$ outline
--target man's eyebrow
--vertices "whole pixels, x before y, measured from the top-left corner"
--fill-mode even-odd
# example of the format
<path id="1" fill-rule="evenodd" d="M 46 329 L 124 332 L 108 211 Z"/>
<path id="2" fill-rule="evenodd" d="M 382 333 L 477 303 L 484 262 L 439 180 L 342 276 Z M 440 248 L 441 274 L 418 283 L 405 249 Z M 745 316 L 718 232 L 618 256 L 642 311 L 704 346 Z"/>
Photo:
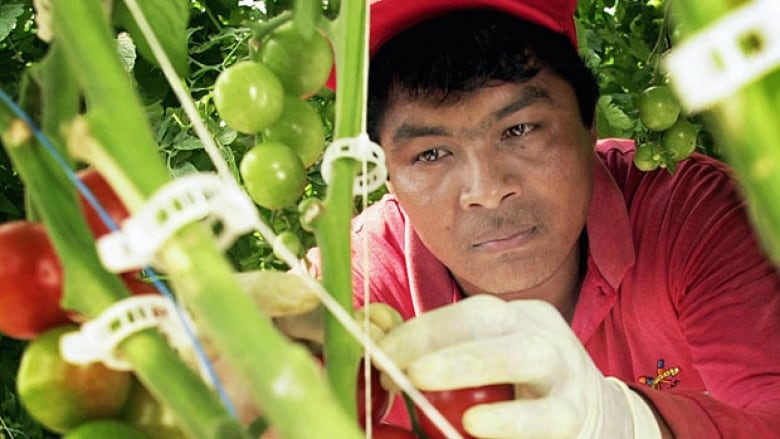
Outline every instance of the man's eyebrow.
<path id="1" fill-rule="evenodd" d="M 529 86 L 522 89 L 515 100 L 491 114 L 490 119 L 494 120 L 498 120 L 535 103 L 541 100 L 549 100 L 550 96 L 547 90 L 543 88 L 534 86 Z M 392 142 L 397 145 L 402 142 L 413 138 L 431 136 L 449 136 L 453 135 L 447 128 L 440 126 L 417 125 L 409 123 L 404 123 L 394 132 Z"/>
<path id="2" fill-rule="evenodd" d="M 431 126 L 408 124 L 404 123 L 395 132 L 393 136 L 393 143 L 397 144 L 401 141 L 407 140 L 412 138 L 428 136 L 446 136 L 451 134 L 446 128 L 439 126 Z"/>
<path id="3" fill-rule="evenodd" d="M 535 103 L 541 100 L 550 100 L 550 95 L 546 89 L 534 86 L 529 86 L 522 89 L 517 98 L 513 102 L 495 112 L 490 116 L 494 120 L 498 120 Z"/>

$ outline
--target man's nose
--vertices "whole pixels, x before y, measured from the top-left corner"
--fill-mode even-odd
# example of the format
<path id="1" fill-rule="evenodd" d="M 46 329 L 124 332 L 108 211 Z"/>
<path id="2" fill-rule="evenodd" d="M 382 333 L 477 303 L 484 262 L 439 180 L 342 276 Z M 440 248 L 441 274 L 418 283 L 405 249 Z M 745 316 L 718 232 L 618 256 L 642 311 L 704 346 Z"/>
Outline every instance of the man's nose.
<path id="1" fill-rule="evenodd" d="M 478 157 L 468 163 L 463 182 L 460 198 L 461 207 L 465 210 L 480 208 L 494 209 L 499 207 L 501 203 L 521 195 L 522 191 L 518 170 L 510 169 L 510 165 L 497 154 L 494 154 L 490 157 Z"/>

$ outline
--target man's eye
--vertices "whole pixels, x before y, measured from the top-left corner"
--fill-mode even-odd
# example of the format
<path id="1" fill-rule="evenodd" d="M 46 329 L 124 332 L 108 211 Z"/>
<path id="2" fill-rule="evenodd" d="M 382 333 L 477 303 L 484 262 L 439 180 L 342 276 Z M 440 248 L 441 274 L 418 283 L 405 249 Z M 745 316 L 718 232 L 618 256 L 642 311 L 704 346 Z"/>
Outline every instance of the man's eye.
<path id="1" fill-rule="evenodd" d="M 502 138 L 506 139 L 512 137 L 521 137 L 527 135 L 533 128 L 531 124 L 518 124 L 509 128 L 503 133 Z"/>
<path id="2" fill-rule="evenodd" d="M 416 156 L 415 161 L 418 162 L 422 162 L 427 163 L 434 162 L 438 160 L 442 157 L 443 153 L 439 148 L 433 148 L 426 150 Z"/>

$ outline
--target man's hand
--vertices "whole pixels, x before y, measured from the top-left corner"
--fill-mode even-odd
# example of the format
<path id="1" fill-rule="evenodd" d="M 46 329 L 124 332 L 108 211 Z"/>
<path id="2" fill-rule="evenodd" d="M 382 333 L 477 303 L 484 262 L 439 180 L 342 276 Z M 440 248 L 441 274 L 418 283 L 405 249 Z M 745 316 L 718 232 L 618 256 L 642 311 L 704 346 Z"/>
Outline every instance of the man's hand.
<path id="1" fill-rule="evenodd" d="M 463 425 L 472 436 L 495 438 L 571 438 L 649 439 L 660 438 L 661 434 L 652 410 L 643 399 L 615 378 L 605 378 L 597 369 L 581 344 L 557 310 L 546 302 L 531 300 L 504 301 L 491 296 L 481 295 L 432 311 L 407 322 L 389 333 L 379 345 L 408 375 L 414 385 L 423 390 L 442 390 L 512 382 L 515 386 L 515 400 L 474 406 L 464 414 Z"/>

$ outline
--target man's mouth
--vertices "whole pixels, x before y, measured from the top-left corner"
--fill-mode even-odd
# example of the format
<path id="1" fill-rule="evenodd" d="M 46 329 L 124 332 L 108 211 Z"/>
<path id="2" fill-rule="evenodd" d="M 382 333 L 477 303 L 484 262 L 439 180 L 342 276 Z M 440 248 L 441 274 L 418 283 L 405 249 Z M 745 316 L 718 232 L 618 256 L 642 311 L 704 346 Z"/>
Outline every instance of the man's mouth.
<path id="1" fill-rule="evenodd" d="M 533 239 L 538 233 L 538 226 L 521 226 L 510 229 L 504 229 L 492 231 L 478 237 L 472 247 L 481 251 L 494 252 L 502 252 L 516 248 L 525 244 Z"/>

